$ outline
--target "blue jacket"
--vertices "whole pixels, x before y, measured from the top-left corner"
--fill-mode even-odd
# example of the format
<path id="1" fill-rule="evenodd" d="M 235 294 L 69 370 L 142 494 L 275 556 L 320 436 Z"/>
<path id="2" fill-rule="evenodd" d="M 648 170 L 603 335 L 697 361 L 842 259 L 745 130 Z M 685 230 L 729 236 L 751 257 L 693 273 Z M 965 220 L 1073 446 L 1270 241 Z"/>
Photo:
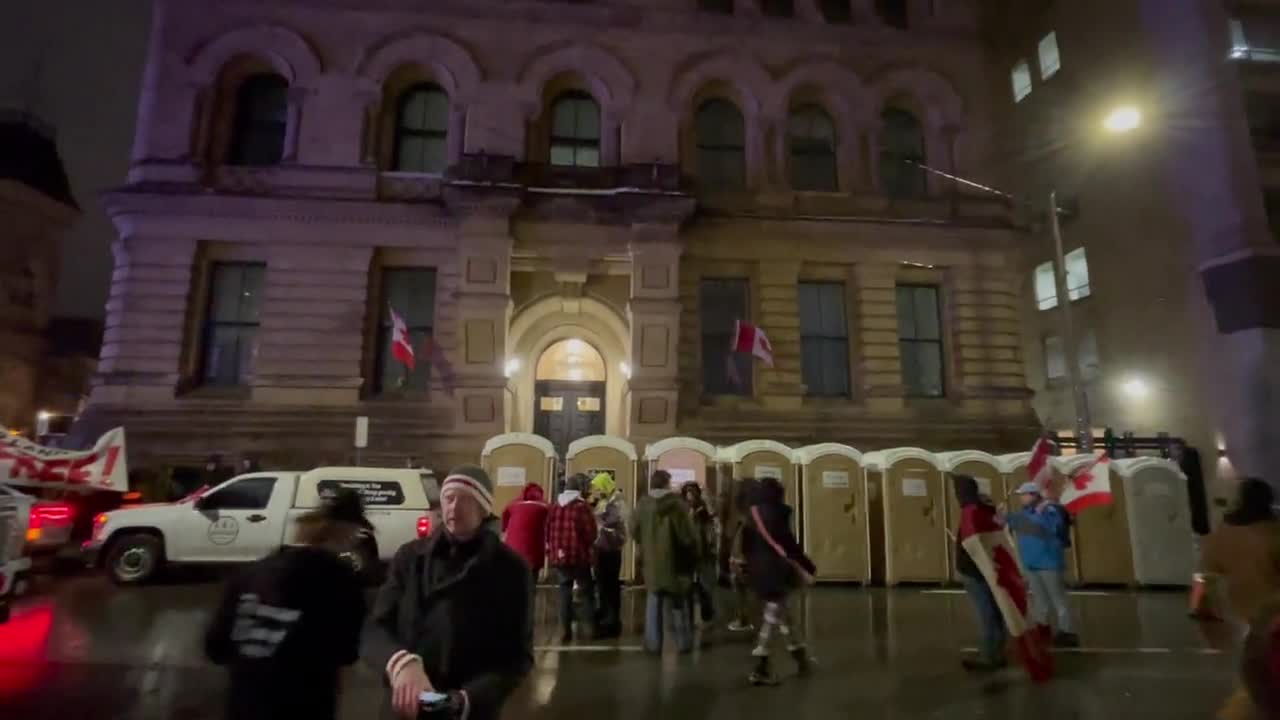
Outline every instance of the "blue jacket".
<path id="1" fill-rule="evenodd" d="M 1063 528 L 1066 522 L 1063 508 L 1057 504 L 1045 503 L 1034 508 L 1021 510 L 1008 516 L 1007 523 L 1015 533 L 1022 564 L 1028 570 L 1050 570 L 1061 571 L 1065 569 L 1064 548 L 1061 540 Z"/>

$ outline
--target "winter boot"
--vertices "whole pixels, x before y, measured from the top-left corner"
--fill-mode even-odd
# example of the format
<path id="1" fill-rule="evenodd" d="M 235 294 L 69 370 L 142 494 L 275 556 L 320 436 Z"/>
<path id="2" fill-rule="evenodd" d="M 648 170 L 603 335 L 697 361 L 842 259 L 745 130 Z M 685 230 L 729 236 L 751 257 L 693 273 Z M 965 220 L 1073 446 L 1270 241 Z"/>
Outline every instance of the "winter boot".
<path id="1" fill-rule="evenodd" d="M 812 669 L 812 659 L 808 654 L 806 646 L 802 645 L 791 648 L 789 651 L 797 666 L 797 674 L 801 676 L 808 675 Z"/>
<path id="2" fill-rule="evenodd" d="M 770 668 L 770 661 L 768 656 L 758 656 L 756 659 L 756 664 L 749 676 L 749 682 L 754 686 L 771 686 L 779 684 L 777 677 L 773 674 Z"/>

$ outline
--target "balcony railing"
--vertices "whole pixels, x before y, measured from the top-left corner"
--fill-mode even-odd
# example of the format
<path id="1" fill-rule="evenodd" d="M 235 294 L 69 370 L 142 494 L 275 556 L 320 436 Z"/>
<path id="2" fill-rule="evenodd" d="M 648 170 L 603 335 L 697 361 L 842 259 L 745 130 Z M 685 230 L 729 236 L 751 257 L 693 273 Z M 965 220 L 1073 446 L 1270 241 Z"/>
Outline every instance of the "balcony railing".
<path id="1" fill-rule="evenodd" d="M 467 154 L 446 173 L 447 182 L 459 184 L 488 184 L 517 186 L 524 188 L 571 192 L 612 191 L 626 191 L 680 193 L 684 187 L 678 166 L 670 164 L 636 164 L 614 167 L 585 167 L 559 166 L 543 163 L 518 163 L 509 157 L 478 154 Z"/>

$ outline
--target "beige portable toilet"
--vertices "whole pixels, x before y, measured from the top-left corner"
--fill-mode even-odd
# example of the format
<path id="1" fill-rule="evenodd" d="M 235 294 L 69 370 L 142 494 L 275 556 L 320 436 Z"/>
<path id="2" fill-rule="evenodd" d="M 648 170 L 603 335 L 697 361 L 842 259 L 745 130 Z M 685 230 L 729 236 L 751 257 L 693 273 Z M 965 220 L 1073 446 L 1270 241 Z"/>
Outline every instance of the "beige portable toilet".
<path id="1" fill-rule="evenodd" d="M 1132 548 L 1123 480 L 1113 468 L 1109 475 L 1113 501 L 1109 504 L 1090 507 L 1073 516 L 1074 526 L 1073 544 L 1077 557 L 1080 583 L 1132 586 L 1136 584 Z M 1055 482 L 1065 485 L 1071 477 L 1093 462 L 1094 456 L 1087 454 L 1053 458 Z"/>
<path id="2" fill-rule="evenodd" d="M 997 460 L 1001 463 L 1005 473 L 1006 487 L 1010 494 L 1015 493 L 1020 486 L 1031 480 L 1028 468 L 1032 453 L 1028 451 L 998 456 Z M 1079 583 L 1078 557 L 1076 550 L 1076 534 L 1073 526 L 1072 535 L 1072 545 L 1068 550 L 1065 558 L 1067 569 L 1066 577 L 1068 584 L 1075 585 Z M 1010 501 L 1011 506 L 1014 501 L 1011 496 Z M 1015 540 L 1015 554 L 1016 552 L 1016 538 Z"/>
<path id="3" fill-rule="evenodd" d="M 637 453 L 634 445 L 622 438 L 603 435 L 594 435 L 578 439 L 569 444 L 565 455 L 566 474 L 584 473 L 590 480 L 603 471 L 610 474 L 625 498 L 624 521 L 628 521 L 637 499 Z M 622 577 L 627 580 L 634 578 L 634 543 L 626 542 L 623 551 Z"/>
<path id="4" fill-rule="evenodd" d="M 890 586 L 905 582 L 942 583 L 948 579 L 948 539 L 945 523 L 945 496 L 941 464 L 935 455 L 919 448 L 905 447 L 865 454 L 863 460 L 865 469 L 881 473 L 885 544 L 885 583 Z"/>
<path id="5" fill-rule="evenodd" d="M 641 495 L 648 492 L 648 477 L 656 470 L 665 470 L 671 474 L 673 488 L 677 489 L 689 482 L 695 482 L 702 486 L 705 493 L 715 491 L 715 466 L 718 449 L 709 443 L 694 438 L 684 437 L 671 437 L 646 446 L 644 458 L 646 467 L 642 477 L 637 479 L 637 494 Z"/>
<path id="6" fill-rule="evenodd" d="M 971 475 L 977 483 L 980 493 L 990 499 L 994 505 L 998 506 L 1007 499 L 1009 491 L 1006 478 L 1007 472 L 1003 463 L 997 457 L 981 451 L 965 450 L 936 453 L 944 472 L 944 488 L 947 499 L 947 527 L 952 534 L 959 532 L 960 508 L 955 494 L 953 477 L 957 475 Z M 952 581 L 958 580 L 955 569 L 956 544 L 948 542 L 947 546 L 948 554 L 948 578 Z"/>
<path id="7" fill-rule="evenodd" d="M 817 566 L 819 580 L 869 582 L 871 578 L 870 535 L 866 476 L 862 468 L 862 453 L 851 447 L 834 442 L 801 447 L 793 452 L 799 470 L 804 521 L 803 527 L 802 546 Z"/>
<path id="8" fill-rule="evenodd" d="M 772 477 L 782 483 L 785 493 L 785 502 L 799 512 L 798 484 L 796 476 L 796 464 L 793 449 L 776 441 L 768 440 L 749 440 L 721 449 L 721 458 L 732 464 L 732 476 L 735 481 L 747 478 L 761 479 Z"/>
<path id="9" fill-rule="evenodd" d="M 1117 490 L 1114 483 L 1117 477 L 1121 480 L 1133 554 L 1133 567 L 1137 584 L 1153 586 L 1185 586 L 1190 584 L 1196 565 L 1193 532 L 1191 527 L 1187 479 L 1177 464 L 1157 456 L 1112 460 L 1113 497 Z"/>
<path id="10" fill-rule="evenodd" d="M 489 475 L 494 484 L 494 514 L 500 516 L 510 502 L 518 500 L 526 484 L 532 482 L 541 486 L 547 497 L 551 499 L 557 461 L 554 447 L 550 441 L 541 436 L 528 433 L 508 433 L 490 438 L 482 450 L 481 465 Z"/>

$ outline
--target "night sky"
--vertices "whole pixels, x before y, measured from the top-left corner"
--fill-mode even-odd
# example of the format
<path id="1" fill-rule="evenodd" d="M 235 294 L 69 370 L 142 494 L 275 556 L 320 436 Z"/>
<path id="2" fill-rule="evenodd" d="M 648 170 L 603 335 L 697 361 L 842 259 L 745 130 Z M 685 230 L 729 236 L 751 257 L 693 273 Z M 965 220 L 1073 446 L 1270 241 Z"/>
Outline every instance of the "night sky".
<path id="1" fill-rule="evenodd" d="M 123 184 L 128 168 L 138 94 L 149 28 L 150 0 L 0 0 L 0 107 L 28 107 L 58 129 L 58 145 L 76 198 L 85 213 L 64 239 L 62 268 L 54 311 L 56 315 L 102 317 L 112 267 L 111 244 L 116 235 L 103 210 L 99 196 L 104 191 Z"/>

